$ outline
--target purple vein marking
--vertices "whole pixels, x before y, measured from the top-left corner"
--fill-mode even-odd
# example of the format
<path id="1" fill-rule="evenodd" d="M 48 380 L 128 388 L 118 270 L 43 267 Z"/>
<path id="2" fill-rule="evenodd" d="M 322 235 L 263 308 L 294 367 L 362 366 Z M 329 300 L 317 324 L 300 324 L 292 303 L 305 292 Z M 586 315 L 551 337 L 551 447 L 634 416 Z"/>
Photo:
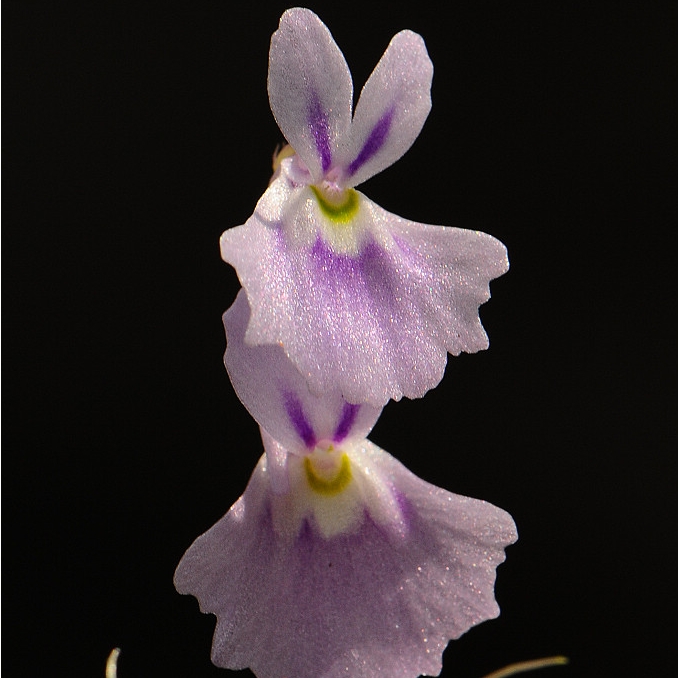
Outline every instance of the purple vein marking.
<path id="1" fill-rule="evenodd" d="M 285 408 L 286 412 L 290 419 L 297 433 L 308 448 L 313 448 L 316 443 L 316 439 L 315 434 L 310 424 L 304 414 L 302 406 L 299 400 L 291 393 L 284 394 Z"/>
<path id="2" fill-rule="evenodd" d="M 350 177 L 380 150 L 386 140 L 390 130 L 395 109 L 394 105 L 380 118 L 370 133 L 357 157 L 351 162 L 348 168 L 348 173 Z"/>
<path id="3" fill-rule="evenodd" d="M 353 425 L 361 405 L 351 404 L 346 402 L 343 407 L 340 420 L 334 434 L 334 442 L 340 442 L 345 439 Z"/>
<path id="4" fill-rule="evenodd" d="M 362 316 L 367 308 L 371 309 L 383 323 L 392 323 L 385 319 L 399 317 L 402 312 L 402 304 L 399 300 L 401 284 L 389 255 L 373 241 L 365 241 L 358 256 L 337 254 L 319 236 L 310 253 L 315 283 L 324 306 L 330 314 L 340 315 L 348 311 L 352 315 L 357 318 Z"/>
<path id="5" fill-rule="evenodd" d="M 316 147 L 321 159 L 322 170 L 325 172 L 330 168 L 331 162 L 331 153 L 329 135 L 329 128 L 327 115 L 323 110 L 317 94 L 313 93 L 311 99 L 308 115 L 308 123 L 312 134 L 315 140 Z"/>

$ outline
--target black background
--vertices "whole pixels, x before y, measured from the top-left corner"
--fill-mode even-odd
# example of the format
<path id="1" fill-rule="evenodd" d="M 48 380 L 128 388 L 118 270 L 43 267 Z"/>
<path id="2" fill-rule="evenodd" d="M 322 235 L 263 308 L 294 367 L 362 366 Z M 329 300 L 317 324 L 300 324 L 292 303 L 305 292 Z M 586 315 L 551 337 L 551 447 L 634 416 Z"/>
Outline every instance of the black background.
<path id="1" fill-rule="evenodd" d="M 224 347 L 220 316 L 237 294 L 237 277 L 218 255 L 219 233 L 246 220 L 267 184 L 272 150 L 282 139 L 267 105 L 266 80 L 269 42 L 285 3 L 172 2 L 4 2 L 5 76 L 4 180 L 5 230 L 4 666 L 8 676 L 101 676 L 109 649 L 121 645 L 120 678 L 227 676 L 208 661 L 213 620 L 172 589 L 172 571 L 192 540 L 216 521 L 240 494 L 262 449 L 256 427 L 234 395 L 220 361 Z M 423 34 L 434 64 L 433 109 L 421 135 L 404 158 L 361 188 L 387 210 L 414 220 L 483 229 L 508 244 L 512 271 L 492 284 L 493 299 L 481 310 L 492 348 L 481 354 L 451 359 L 443 383 L 422 401 L 389 404 L 371 437 L 425 479 L 461 494 L 487 499 L 513 513 L 521 536 L 497 574 L 502 617 L 472 630 L 447 650 L 443 675 L 474 678 L 510 662 L 563 652 L 572 665 L 548 670 L 555 676 L 664 676 L 675 670 L 676 606 L 674 394 L 675 298 L 669 291 L 675 268 L 674 133 L 675 3 L 493 3 L 477 1 L 450 4 L 408 3 L 313 2 L 345 53 L 358 91 L 395 32 L 406 27 Z"/>

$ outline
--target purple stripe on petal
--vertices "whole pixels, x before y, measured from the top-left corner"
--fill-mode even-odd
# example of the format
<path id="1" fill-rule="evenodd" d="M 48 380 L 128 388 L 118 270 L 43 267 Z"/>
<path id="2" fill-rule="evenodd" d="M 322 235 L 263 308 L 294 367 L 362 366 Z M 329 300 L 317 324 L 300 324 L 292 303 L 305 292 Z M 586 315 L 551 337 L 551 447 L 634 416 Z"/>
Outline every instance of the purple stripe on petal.
<path id="1" fill-rule="evenodd" d="M 296 431 L 305 444 L 309 448 L 313 448 L 317 442 L 315 434 L 309 422 L 305 417 L 301 403 L 293 394 L 285 394 L 285 409 Z"/>
<path id="2" fill-rule="evenodd" d="M 346 402 L 343 407 L 340 420 L 334 434 L 334 442 L 340 442 L 345 439 L 354 423 L 361 406 L 359 405 Z"/>
<path id="3" fill-rule="evenodd" d="M 308 121 L 311 132 L 315 140 L 316 147 L 321 159 L 322 170 L 325 172 L 330 168 L 331 162 L 331 153 L 329 135 L 329 128 L 327 115 L 323 110 L 319 99 L 315 93 L 312 97 L 308 115 Z"/>
<path id="4" fill-rule="evenodd" d="M 380 150 L 385 142 L 391 127 L 394 111 L 394 107 L 392 107 L 380 118 L 370 133 L 357 157 L 351 162 L 348 168 L 348 174 L 351 176 Z"/>

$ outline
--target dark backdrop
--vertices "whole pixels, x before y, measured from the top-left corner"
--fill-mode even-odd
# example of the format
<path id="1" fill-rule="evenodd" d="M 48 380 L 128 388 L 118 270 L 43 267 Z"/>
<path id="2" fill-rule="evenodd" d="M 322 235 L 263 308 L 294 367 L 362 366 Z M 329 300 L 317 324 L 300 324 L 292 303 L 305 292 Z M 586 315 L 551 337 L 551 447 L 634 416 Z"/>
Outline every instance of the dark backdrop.
<path id="1" fill-rule="evenodd" d="M 266 92 L 267 50 L 285 3 L 173 2 L 47 2 L 4 2 L 5 74 L 4 184 L 5 236 L 4 661 L 8 676 L 101 676 L 109 649 L 121 645 L 120 678 L 228 676 L 208 660 L 213 621 L 172 588 L 173 569 L 192 540 L 216 521 L 239 496 L 262 449 L 255 425 L 234 395 L 221 362 L 224 345 L 220 316 L 237 294 L 237 277 L 219 258 L 218 237 L 224 229 L 245 222 L 268 182 L 271 152 L 282 138 L 269 110 Z M 313 2 L 347 56 L 358 91 L 395 32 L 407 27 L 423 34 L 435 67 L 432 113 L 415 145 L 401 161 L 363 186 L 364 193 L 386 208 L 409 219 L 485 230 L 507 243 L 513 268 L 492 286 L 493 298 L 481 311 L 492 345 L 487 353 L 451 359 L 443 384 L 423 400 L 389 405 L 371 437 L 425 479 L 461 494 L 484 498 L 512 512 L 521 535 L 499 571 L 497 594 L 503 614 L 451 644 L 442 675 L 474 678 L 511 661 L 564 652 L 571 667 L 550 670 L 554 676 L 663 676 L 675 667 L 675 453 L 670 444 L 675 413 L 675 298 L 669 291 L 675 267 L 674 132 L 675 4 L 474 2 L 408 3 Z"/>

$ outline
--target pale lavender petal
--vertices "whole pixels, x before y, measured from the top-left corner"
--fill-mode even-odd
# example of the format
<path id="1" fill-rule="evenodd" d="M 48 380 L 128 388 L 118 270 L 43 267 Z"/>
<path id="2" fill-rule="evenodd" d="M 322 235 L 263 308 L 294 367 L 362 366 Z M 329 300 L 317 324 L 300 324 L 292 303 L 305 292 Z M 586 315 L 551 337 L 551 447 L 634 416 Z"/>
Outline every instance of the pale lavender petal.
<path id="1" fill-rule="evenodd" d="M 392 164 L 406 152 L 419 134 L 431 108 L 431 98 L 430 93 L 433 70 L 423 39 L 417 34 L 405 29 L 395 36 L 362 90 L 349 133 L 341 147 L 341 163 L 345 170 L 344 185 L 355 186 Z"/>
<path id="2" fill-rule="evenodd" d="M 497 240 L 481 232 L 411 222 L 389 213 L 359 194 L 359 208 L 353 224 L 333 229 L 342 236 L 355 230 L 356 251 L 343 252 L 332 240 L 332 224 L 324 230 L 322 215 L 308 206 L 312 200 L 289 198 L 287 211 L 280 220 L 264 221 L 260 207 L 245 225 L 225 232 L 221 242 L 223 258 L 235 267 L 250 300 L 251 316 L 246 336 L 248 344 L 280 344 L 306 380 L 313 394 L 340 391 L 348 402 L 383 406 L 389 398 L 420 397 L 442 379 L 448 353 L 475 352 L 489 345 L 478 315 L 478 307 L 489 298 L 489 282 L 509 269 L 505 247 Z M 268 190 L 275 192 L 277 183 L 287 181 L 284 174 Z M 266 193 L 260 204 L 269 203 Z"/>
<path id="3" fill-rule="evenodd" d="M 272 111 L 282 132 L 308 168 L 314 180 L 319 181 L 332 164 L 338 141 L 350 127 L 353 89 L 351 76 L 346 61 L 327 28 L 314 13 L 307 9 L 295 8 L 286 11 L 281 18 L 279 28 L 272 36 L 269 63 L 268 90 Z"/>
<path id="4" fill-rule="evenodd" d="M 415 678 L 421 674 L 436 675 L 441 671 L 441 656 L 449 639 L 456 638 L 473 626 L 500 613 L 493 592 L 496 568 L 504 559 L 504 548 L 516 540 L 515 524 L 507 513 L 485 502 L 454 495 L 418 479 L 388 454 L 366 441 L 363 451 L 365 465 L 388 480 L 398 495 L 407 524 L 405 536 L 392 534 L 367 511 L 358 531 L 329 538 L 321 537 L 308 521 L 293 541 L 279 537 L 272 521 L 272 508 L 275 504 L 264 460 L 260 461 L 244 494 L 220 522 L 195 541 L 183 558 L 174 577 L 177 590 L 197 596 L 202 611 L 218 615 L 211 656 L 216 665 L 233 669 L 250 667 L 259 678 L 338 678 L 342 676 Z"/>
<path id="5" fill-rule="evenodd" d="M 287 463 L 288 455 L 288 451 L 264 429 L 260 427 L 260 431 L 266 454 L 266 467 L 272 490 L 274 494 L 283 494 L 289 491 L 290 488 Z"/>
<path id="6" fill-rule="evenodd" d="M 368 405 L 349 405 L 336 388 L 316 397 L 310 392 L 306 380 L 291 362 L 279 345 L 251 346 L 245 340 L 245 334 L 250 318 L 250 309 L 245 292 L 241 290 L 232 306 L 224 315 L 224 323 L 227 335 L 227 347 L 224 360 L 236 393 L 259 424 L 290 451 L 303 454 L 321 441 L 341 442 L 347 439 L 364 439 L 375 423 L 382 409 Z"/>

